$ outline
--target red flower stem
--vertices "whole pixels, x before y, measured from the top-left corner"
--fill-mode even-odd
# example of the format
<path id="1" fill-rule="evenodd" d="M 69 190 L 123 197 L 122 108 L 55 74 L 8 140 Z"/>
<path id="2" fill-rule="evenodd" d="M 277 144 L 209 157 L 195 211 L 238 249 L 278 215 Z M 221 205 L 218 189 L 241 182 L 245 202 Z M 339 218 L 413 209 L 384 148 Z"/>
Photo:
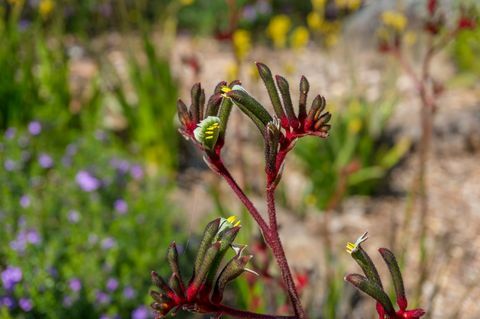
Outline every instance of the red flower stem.
<path id="1" fill-rule="evenodd" d="M 240 310 L 223 305 L 215 305 L 215 311 L 217 314 L 228 315 L 233 316 L 239 318 L 262 319 L 295 319 L 298 317 L 292 316 L 286 316 L 272 315 L 255 313 L 246 311 Z"/>
<path id="2" fill-rule="evenodd" d="M 269 219 L 269 223 L 270 229 L 274 232 L 278 232 L 278 228 L 276 215 L 275 198 L 275 187 L 274 185 L 270 185 L 266 190 L 267 207 Z"/>
<path id="3" fill-rule="evenodd" d="M 270 230 L 267 224 L 254 205 L 249 199 L 237 183 L 228 170 L 223 164 L 222 162 L 215 163 L 215 167 L 217 171 L 227 182 L 236 195 L 241 201 L 254 219 L 257 223 L 266 239 L 269 236 Z"/>
<path id="4" fill-rule="evenodd" d="M 288 295 L 293 307 L 297 319 L 302 319 L 306 317 L 302 306 L 288 262 L 278 233 L 276 213 L 275 200 L 275 187 L 271 186 L 266 188 L 268 213 L 270 221 L 270 229 L 269 236 L 266 237 L 266 241 L 272 250 L 273 254 L 280 269 L 283 281 L 286 286 Z"/>
<path id="5" fill-rule="evenodd" d="M 288 263 L 278 232 L 276 218 L 276 213 L 274 195 L 275 187 L 267 187 L 267 199 L 268 213 L 271 225 L 269 227 L 256 208 L 236 182 L 228 170 L 221 161 L 215 161 L 214 163 L 216 170 L 227 182 L 237 196 L 242 202 L 259 226 L 264 236 L 266 242 L 272 250 L 273 254 L 280 269 L 281 270 L 282 278 L 287 288 L 287 291 L 295 313 L 295 317 L 290 318 L 305 319 L 305 313 L 302 307 Z M 282 318 L 280 317 L 250 317 L 253 318 Z"/>

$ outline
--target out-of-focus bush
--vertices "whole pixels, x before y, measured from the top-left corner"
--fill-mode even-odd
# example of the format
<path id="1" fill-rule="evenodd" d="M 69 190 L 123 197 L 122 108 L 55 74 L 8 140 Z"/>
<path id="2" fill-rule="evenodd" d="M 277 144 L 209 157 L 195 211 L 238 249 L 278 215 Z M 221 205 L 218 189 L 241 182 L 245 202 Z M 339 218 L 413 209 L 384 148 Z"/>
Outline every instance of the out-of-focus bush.
<path id="1" fill-rule="evenodd" d="M 385 100 L 381 102 L 369 103 L 362 99 L 352 98 L 347 104 L 345 108 L 335 111 L 329 138 L 320 142 L 314 139 L 306 139 L 300 142 L 295 153 L 304 164 L 304 168 L 311 180 L 311 195 L 306 197 L 322 209 L 329 209 L 337 207 L 345 195 L 371 195 L 390 169 L 397 163 L 409 149 L 410 144 L 408 140 L 403 139 L 392 145 L 387 138 L 387 124 L 394 110 L 395 100 Z"/>
<path id="2" fill-rule="evenodd" d="M 0 81 L 0 129 L 4 130 L 11 126 L 25 125 L 34 118 L 42 120 L 55 119 L 54 124 L 55 131 L 63 133 L 57 136 L 57 143 L 76 129 L 91 129 L 96 123 L 96 116 L 100 103 L 99 87 L 92 81 L 92 93 L 87 100 L 83 101 L 82 107 L 76 110 L 72 108 L 73 98 L 69 84 L 70 74 L 69 61 L 66 48 L 61 37 L 50 38 L 34 25 L 24 25 L 12 18 L 13 20 L 0 20 L 0 35 L 2 42 L 0 49 L 0 68 L 3 72 Z"/>
<path id="3" fill-rule="evenodd" d="M 164 173 L 176 168 L 177 162 L 178 133 L 176 135 L 175 114 L 175 105 L 178 94 L 178 85 L 171 72 L 169 60 L 164 56 L 159 55 L 149 34 L 145 33 L 142 38 L 142 57 L 132 50 L 128 53 L 128 76 L 123 78 L 117 74 L 117 81 L 112 87 L 112 93 L 121 108 L 127 124 L 122 134 L 127 143 L 138 145 L 149 164 L 153 165 L 155 169 L 163 169 Z"/>
<path id="4" fill-rule="evenodd" d="M 64 149 L 51 142 L 54 137 L 47 123 L 34 121 L 24 130 L 12 127 L 6 130 L 0 141 L 0 156 L 2 168 L 0 172 L 0 221 L 2 228 L 0 232 L 0 307 L 3 318 L 148 318 L 148 313 L 145 305 L 150 281 L 144 270 L 163 268 L 164 248 L 174 232 L 181 242 L 183 238 L 177 212 L 166 197 L 169 187 L 168 182 L 147 176 L 139 162 L 121 150 L 110 136 L 102 132 L 74 140 Z"/>
<path id="5" fill-rule="evenodd" d="M 464 30 L 460 32 L 454 39 L 453 49 L 452 51 L 454 60 L 461 71 L 466 72 L 473 72 L 480 75 L 480 61 L 478 57 L 480 56 L 480 26 L 476 26 L 478 27 L 472 30 Z"/>

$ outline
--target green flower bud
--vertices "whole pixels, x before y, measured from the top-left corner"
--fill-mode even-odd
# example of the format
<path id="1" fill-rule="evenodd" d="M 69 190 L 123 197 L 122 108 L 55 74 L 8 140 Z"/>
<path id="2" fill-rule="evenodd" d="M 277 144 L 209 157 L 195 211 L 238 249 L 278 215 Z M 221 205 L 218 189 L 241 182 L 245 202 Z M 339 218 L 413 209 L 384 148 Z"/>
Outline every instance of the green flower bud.
<path id="1" fill-rule="evenodd" d="M 199 123 L 194 131 L 194 135 L 196 140 L 204 146 L 207 150 L 213 150 L 215 146 L 218 139 L 219 134 L 221 127 L 221 122 L 219 117 L 213 116 L 209 116 L 203 120 Z"/>

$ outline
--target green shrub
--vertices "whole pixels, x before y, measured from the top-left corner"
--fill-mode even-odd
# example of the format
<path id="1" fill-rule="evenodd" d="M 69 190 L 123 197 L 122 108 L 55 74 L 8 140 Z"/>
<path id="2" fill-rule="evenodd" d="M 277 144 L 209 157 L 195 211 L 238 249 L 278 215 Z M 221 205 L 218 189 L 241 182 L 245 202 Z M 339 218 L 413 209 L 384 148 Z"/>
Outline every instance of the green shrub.
<path id="1" fill-rule="evenodd" d="M 304 166 L 304 170 L 311 179 L 311 195 L 306 198 L 315 199 L 315 203 L 320 209 L 333 208 L 339 204 L 344 196 L 357 194 L 370 195 L 376 188 L 387 173 L 403 156 L 408 151 L 410 143 L 406 140 L 401 140 L 394 145 L 390 145 L 386 139 L 387 124 L 394 109 L 395 101 L 389 100 L 371 105 L 362 99 L 352 98 L 347 104 L 346 108 L 335 113 L 329 138 L 325 141 L 320 141 L 313 139 L 304 139 L 299 143 L 296 153 Z"/>

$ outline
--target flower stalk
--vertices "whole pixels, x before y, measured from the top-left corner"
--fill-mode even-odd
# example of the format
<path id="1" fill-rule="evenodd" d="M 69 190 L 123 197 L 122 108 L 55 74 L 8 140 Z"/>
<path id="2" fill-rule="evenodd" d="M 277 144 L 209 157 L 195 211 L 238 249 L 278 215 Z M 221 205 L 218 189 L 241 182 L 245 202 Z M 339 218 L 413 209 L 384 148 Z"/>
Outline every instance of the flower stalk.
<path id="1" fill-rule="evenodd" d="M 306 317 L 283 247 L 279 234 L 275 202 L 275 190 L 281 178 L 286 156 L 294 146 L 297 139 L 309 135 L 327 138 L 330 127 L 328 123 L 331 117 L 330 113 L 324 111 L 326 105 L 325 98 L 319 95 L 313 100 L 311 108 L 307 111 L 307 96 L 309 89 L 309 84 L 306 78 L 302 77 L 300 83 L 300 97 L 297 115 L 294 109 L 287 80 L 279 75 L 275 75 L 275 82 L 269 68 L 261 63 L 257 63 L 257 69 L 265 85 L 275 112 L 273 115 L 241 86 L 239 81 L 234 81 L 229 84 L 220 81 L 205 108 L 205 94 L 200 84 L 195 84 L 191 91 L 191 104 L 189 108 L 180 99 L 177 105 L 182 134 L 204 152 L 204 158 L 209 167 L 224 179 L 258 225 L 266 243 L 272 251 L 276 261 L 294 313 L 294 316 L 280 316 L 257 314 L 234 309 L 221 304 L 224 289 L 227 284 L 246 271 L 245 266 L 252 256 L 241 256 L 242 249 L 238 250 L 237 255 L 227 263 L 221 271 L 217 274 L 226 250 L 233 245 L 233 241 L 240 228 L 236 224 L 217 235 L 221 223 L 218 219 L 208 224 L 198 251 L 192 278 L 187 287 L 181 279 L 175 245 L 170 246 L 169 260 L 173 274 L 169 286 L 154 273 L 153 280 L 164 293 L 151 293 L 156 302 L 151 306 L 156 310 L 157 318 L 163 318 L 167 313 L 181 309 L 204 313 L 212 313 L 218 315 L 227 314 L 241 318 L 293 318 L 302 319 Z M 225 133 L 232 108 L 237 108 L 253 121 L 264 139 L 265 149 L 266 195 L 268 222 L 260 213 L 224 165 L 221 152 L 225 141 Z"/>

